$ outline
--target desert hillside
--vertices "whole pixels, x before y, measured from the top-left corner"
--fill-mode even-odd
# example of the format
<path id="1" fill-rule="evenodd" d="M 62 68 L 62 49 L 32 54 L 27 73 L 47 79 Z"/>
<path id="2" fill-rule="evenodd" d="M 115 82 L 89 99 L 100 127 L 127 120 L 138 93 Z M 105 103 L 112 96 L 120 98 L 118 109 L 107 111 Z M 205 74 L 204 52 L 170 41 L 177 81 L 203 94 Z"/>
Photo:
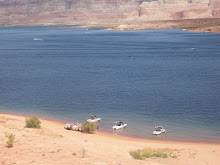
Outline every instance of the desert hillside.
<path id="1" fill-rule="evenodd" d="M 67 24 L 112 24 L 131 21 L 145 21 L 166 20 L 170 20 L 212 18 L 216 18 L 220 16 L 220 0 L 101 0 L 52 0 L 0 0 L 0 26 L 27 25 L 34 25 Z"/>

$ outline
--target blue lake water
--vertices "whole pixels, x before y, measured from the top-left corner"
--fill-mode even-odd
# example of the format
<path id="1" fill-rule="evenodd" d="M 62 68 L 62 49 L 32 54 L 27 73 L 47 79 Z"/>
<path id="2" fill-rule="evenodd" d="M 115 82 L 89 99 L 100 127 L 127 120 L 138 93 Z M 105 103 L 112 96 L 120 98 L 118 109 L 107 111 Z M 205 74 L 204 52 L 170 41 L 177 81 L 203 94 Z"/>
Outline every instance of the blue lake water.
<path id="1" fill-rule="evenodd" d="M 121 135 L 157 139 L 193 141 L 220 142 L 220 34 L 210 33 L 196 33 L 178 30 L 114 31 L 108 31 L 99 28 L 89 29 L 53 29 L 49 27 L 0 27 L 0 113 L 11 113 L 21 115 L 34 115 L 49 119 L 53 119 L 68 123 L 78 121 L 83 122 L 92 114 L 99 116 L 103 119 L 99 124 L 99 130 Z M 118 119 L 128 124 L 128 128 L 115 132 L 111 128 Z M 162 136 L 152 136 L 155 125 L 163 125 L 168 132 Z"/>

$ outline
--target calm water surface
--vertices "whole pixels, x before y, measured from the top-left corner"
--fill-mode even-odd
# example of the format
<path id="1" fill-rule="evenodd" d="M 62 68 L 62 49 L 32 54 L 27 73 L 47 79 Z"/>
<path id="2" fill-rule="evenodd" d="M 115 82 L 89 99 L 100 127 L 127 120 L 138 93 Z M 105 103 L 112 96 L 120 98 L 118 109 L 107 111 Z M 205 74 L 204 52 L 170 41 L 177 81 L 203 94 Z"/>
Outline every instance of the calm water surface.
<path id="1" fill-rule="evenodd" d="M 32 115 L 66 122 L 85 121 L 92 113 L 103 119 L 99 124 L 99 130 L 121 135 L 158 139 L 173 140 L 220 142 L 220 41 L 220 34 L 206 33 L 195 33 L 178 30 L 136 31 L 106 31 L 102 29 L 51 29 L 51 27 L 0 27 L 0 113 L 10 113 L 22 115 Z M 157 137 L 151 135 L 155 125 L 163 125 L 168 132 L 163 136 Z M 128 128 L 115 132 L 110 129 L 118 119 L 128 123 Z"/>

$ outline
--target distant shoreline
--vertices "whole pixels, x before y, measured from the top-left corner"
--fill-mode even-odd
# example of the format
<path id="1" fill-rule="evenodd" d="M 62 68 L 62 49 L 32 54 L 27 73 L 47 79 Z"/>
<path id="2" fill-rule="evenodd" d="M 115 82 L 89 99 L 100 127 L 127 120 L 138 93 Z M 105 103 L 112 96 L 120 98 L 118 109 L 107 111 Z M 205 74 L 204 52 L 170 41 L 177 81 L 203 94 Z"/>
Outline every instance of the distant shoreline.
<path id="1" fill-rule="evenodd" d="M 108 28 L 107 30 L 117 30 L 121 31 L 138 30 L 152 30 L 171 29 L 179 29 L 195 32 L 205 32 L 220 33 L 220 18 L 205 18 L 201 19 L 191 19 L 173 20 L 169 20 L 149 21 L 145 21 L 127 22 L 119 24 L 116 24 L 115 26 L 105 25 L 100 26 Z M 94 26 L 96 25 L 84 25 L 80 27 L 82 28 L 99 27 L 100 25 Z"/>
<path id="2" fill-rule="evenodd" d="M 171 29 L 181 29 L 194 32 L 205 32 L 220 33 L 220 18 L 202 18 L 198 19 L 191 19 L 171 20 L 166 20 L 146 21 L 134 21 L 110 23 L 89 24 L 77 25 L 72 25 L 48 24 L 44 24 L 28 25 L 30 24 L 24 25 L 11 25 L 14 26 L 63 26 L 61 27 L 57 27 L 54 29 L 60 29 L 81 28 L 107 28 L 107 30 L 130 31 L 128 30 L 150 30 Z M 12 27 L 10 26 L 0 26 L 3 27 Z"/>

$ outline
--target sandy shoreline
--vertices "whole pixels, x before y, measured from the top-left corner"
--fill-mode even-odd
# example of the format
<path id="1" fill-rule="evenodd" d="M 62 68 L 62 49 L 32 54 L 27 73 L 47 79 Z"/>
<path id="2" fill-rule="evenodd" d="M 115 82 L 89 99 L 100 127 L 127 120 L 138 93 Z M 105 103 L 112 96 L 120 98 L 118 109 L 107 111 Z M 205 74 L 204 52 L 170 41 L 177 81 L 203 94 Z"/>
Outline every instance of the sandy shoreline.
<path id="1" fill-rule="evenodd" d="M 95 133 L 104 136 L 113 137 L 111 138 L 116 138 L 120 137 L 121 139 L 130 140 L 138 141 L 142 141 L 149 142 L 147 141 L 159 142 L 166 143 L 164 142 L 180 143 L 184 143 L 201 144 L 220 144 L 220 141 L 219 143 L 215 141 L 210 140 L 210 142 L 207 138 L 207 140 L 197 140 L 199 139 L 194 140 L 190 139 L 188 140 L 176 139 L 172 139 L 160 138 L 156 139 L 155 136 L 149 137 L 141 137 L 129 135 L 118 134 L 114 134 L 112 130 L 113 129 L 107 130 L 99 130 Z M 42 120 L 58 123 L 63 125 L 64 127 L 66 124 L 75 123 L 79 121 L 74 121 L 68 122 L 58 118 L 51 118 L 40 116 L 39 118 Z M 22 115 L 11 113 L 1 112 L 0 115 L 8 115 L 22 117 L 24 117 L 26 118 L 31 117 L 26 114 L 22 114 Z"/>
<path id="2" fill-rule="evenodd" d="M 137 164 L 162 165 L 170 164 L 169 165 L 187 164 L 191 165 L 198 164 L 218 165 L 220 161 L 220 144 L 191 143 L 185 142 L 162 141 L 132 138 L 112 135 L 101 132 L 97 132 L 96 134 L 86 134 L 75 131 L 68 131 L 63 128 L 63 123 L 41 119 L 41 129 L 36 129 L 24 128 L 26 117 L 4 114 L 0 114 L 0 164 L 19 164 L 23 165 L 34 164 L 42 164 L 46 165 L 53 164 L 94 164 L 99 165 L 114 164 L 132 164 L 130 165 Z M 166 148 L 178 150 L 178 154 L 177 158 L 148 158 L 145 160 L 136 160 L 130 156 L 129 152 L 135 150 L 142 149 L 145 148 L 151 148 L 155 149 L 162 148 Z M 13 133 L 15 137 L 14 147 L 10 148 L 6 147 L 7 138 L 5 134 L 8 134 Z"/>

